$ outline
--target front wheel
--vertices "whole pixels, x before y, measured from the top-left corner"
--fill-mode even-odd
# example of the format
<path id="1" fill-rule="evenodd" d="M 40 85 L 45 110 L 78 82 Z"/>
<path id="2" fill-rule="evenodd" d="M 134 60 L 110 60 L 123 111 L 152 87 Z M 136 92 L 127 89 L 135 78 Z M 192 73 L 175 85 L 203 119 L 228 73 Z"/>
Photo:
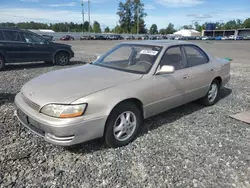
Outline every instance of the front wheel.
<path id="1" fill-rule="evenodd" d="M 123 103 L 115 107 L 115 108 L 111 113 L 108 119 L 106 124 L 104 138 L 107 145 L 113 148 L 125 146 L 126 145 L 133 141 L 136 137 L 138 133 L 140 125 L 142 121 L 141 114 L 140 110 L 132 103 Z"/>
<path id="2" fill-rule="evenodd" d="M 68 64 L 69 62 L 69 54 L 65 52 L 59 52 L 55 55 L 54 60 L 54 64 L 57 65 L 63 66 Z"/>
<path id="3" fill-rule="evenodd" d="M 206 97 L 205 95 L 202 99 L 201 97 L 201 103 L 205 105 L 206 106 L 211 106 L 213 105 L 218 101 L 219 97 L 220 85 L 218 80 L 214 80 L 211 84 L 209 88 L 209 90 L 206 95 Z"/>

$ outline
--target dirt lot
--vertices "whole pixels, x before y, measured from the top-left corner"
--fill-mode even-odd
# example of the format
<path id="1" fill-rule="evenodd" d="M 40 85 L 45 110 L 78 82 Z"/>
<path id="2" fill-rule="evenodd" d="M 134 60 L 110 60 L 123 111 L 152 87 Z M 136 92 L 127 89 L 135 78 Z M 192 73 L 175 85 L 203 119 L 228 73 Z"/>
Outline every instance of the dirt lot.
<path id="1" fill-rule="evenodd" d="M 221 99 L 215 106 L 206 108 L 195 103 L 191 103 L 146 120 L 139 136 L 135 141 L 126 147 L 115 149 L 106 148 L 101 139 L 67 149 L 46 143 L 40 138 L 18 124 L 17 119 L 13 116 L 14 108 L 13 101 L 15 96 L 25 82 L 43 73 L 66 67 L 50 66 L 40 63 L 36 63 L 17 65 L 8 65 L 6 71 L 0 72 L 0 187 L 81 187 L 85 188 L 92 187 L 185 187 L 250 187 L 250 125 L 231 119 L 228 115 L 250 109 L 250 56 L 249 52 L 250 42 L 226 41 L 212 41 L 208 43 L 204 41 L 196 41 L 209 52 L 218 57 L 230 57 L 234 59 L 232 63 L 232 78 L 227 87 L 222 90 Z M 72 60 L 72 66 L 80 66 L 91 61 L 117 43 L 112 41 L 75 41 L 63 43 L 71 43 L 77 56 Z"/>

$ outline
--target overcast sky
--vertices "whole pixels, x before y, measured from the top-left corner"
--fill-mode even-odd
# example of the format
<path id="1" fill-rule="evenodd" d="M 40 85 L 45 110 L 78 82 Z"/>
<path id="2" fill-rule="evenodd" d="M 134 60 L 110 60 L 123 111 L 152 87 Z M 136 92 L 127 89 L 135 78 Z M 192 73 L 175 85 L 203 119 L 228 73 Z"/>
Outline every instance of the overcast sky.
<path id="1" fill-rule="evenodd" d="M 145 19 L 147 28 L 149 28 L 154 23 L 158 24 L 158 28 L 165 28 L 170 22 L 174 24 L 176 29 L 185 24 L 191 24 L 194 19 L 202 23 L 206 21 L 223 21 L 225 22 L 231 19 L 236 19 L 238 18 L 243 20 L 250 16 L 250 0 L 171 0 L 144 0 L 142 1 L 145 5 L 145 8 L 148 15 Z M 8 22 L 33 21 L 49 23 L 58 22 L 74 22 L 81 23 L 82 21 L 80 0 L 1 0 L 0 13 L 0 22 Z M 101 24 L 102 28 L 106 26 L 114 27 L 119 18 L 116 14 L 119 0 L 91 0 L 91 22 L 96 20 Z M 88 19 L 87 14 L 87 2 L 84 6 L 85 12 L 85 19 Z"/>

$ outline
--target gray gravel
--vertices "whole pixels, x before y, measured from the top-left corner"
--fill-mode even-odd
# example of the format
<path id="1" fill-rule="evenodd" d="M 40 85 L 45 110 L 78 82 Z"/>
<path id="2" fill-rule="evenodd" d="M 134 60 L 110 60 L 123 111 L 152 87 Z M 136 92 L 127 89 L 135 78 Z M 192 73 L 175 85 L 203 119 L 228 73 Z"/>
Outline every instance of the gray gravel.
<path id="1" fill-rule="evenodd" d="M 132 143 L 126 147 L 115 149 L 106 148 L 101 139 L 69 148 L 58 147 L 47 143 L 19 125 L 13 114 L 14 109 L 13 98 L 25 82 L 40 74 L 65 67 L 49 66 L 42 64 L 10 65 L 5 72 L 0 72 L 0 187 L 81 187 L 85 188 L 92 187 L 168 187 L 250 187 L 250 125 L 232 119 L 227 116 L 235 113 L 250 109 L 250 64 L 246 63 L 247 59 L 238 57 L 232 64 L 232 78 L 230 84 L 222 90 L 221 99 L 215 106 L 206 108 L 195 103 L 188 104 L 146 120 L 139 137 Z M 85 54 L 83 58 L 79 55 L 73 59 L 72 66 L 80 66 L 86 62 L 90 62 L 96 56 Z M 233 52 L 228 51 L 229 58 Z"/>

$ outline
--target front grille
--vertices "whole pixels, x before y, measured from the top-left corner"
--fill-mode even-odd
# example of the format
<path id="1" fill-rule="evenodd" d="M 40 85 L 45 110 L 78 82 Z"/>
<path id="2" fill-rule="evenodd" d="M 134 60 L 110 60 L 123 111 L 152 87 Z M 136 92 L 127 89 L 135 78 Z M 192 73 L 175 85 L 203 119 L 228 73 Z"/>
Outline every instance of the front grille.
<path id="1" fill-rule="evenodd" d="M 25 103 L 31 108 L 37 111 L 39 111 L 40 107 L 39 105 L 33 102 L 24 96 L 23 92 L 22 95 L 22 97 Z"/>

